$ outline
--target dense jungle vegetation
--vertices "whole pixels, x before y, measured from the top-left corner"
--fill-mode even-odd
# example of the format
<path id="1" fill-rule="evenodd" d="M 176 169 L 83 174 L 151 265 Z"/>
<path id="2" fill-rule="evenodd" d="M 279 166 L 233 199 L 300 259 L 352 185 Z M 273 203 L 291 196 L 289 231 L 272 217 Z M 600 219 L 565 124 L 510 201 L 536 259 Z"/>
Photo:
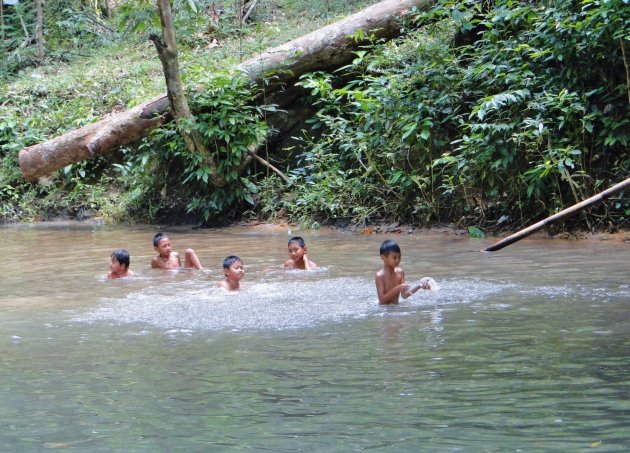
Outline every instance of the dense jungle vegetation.
<path id="1" fill-rule="evenodd" d="M 630 0 L 437 1 L 425 10 L 411 13 L 402 38 L 385 43 L 374 40 L 357 53 L 353 63 L 332 73 L 312 72 L 298 82 L 306 92 L 302 102 L 316 109 L 291 137 L 277 137 L 265 119 L 274 106 L 254 103 L 258 90 L 231 70 L 240 61 L 376 2 L 352 0 L 260 0 L 248 22 L 242 22 L 243 1 L 174 0 L 182 75 L 193 111 L 199 112 L 194 127 L 202 133 L 229 185 L 215 188 L 197 154 L 189 152 L 173 124 L 167 124 L 139 142 L 108 155 L 71 165 L 34 183 L 23 180 L 17 163 L 19 150 L 89 123 L 110 112 L 124 110 L 166 90 L 159 60 L 146 35 L 160 28 L 153 0 L 46 0 L 43 6 L 44 53 L 36 44 L 34 1 L 3 6 L 0 42 L 0 222 L 45 220 L 60 216 L 83 218 L 100 215 L 106 222 L 217 223 L 237 218 L 286 219 L 310 228 L 323 224 L 360 226 L 397 221 L 420 225 L 446 221 L 475 232 L 519 228 L 580 201 L 630 176 Z M 570 220 L 562 226 L 606 230 L 629 227 L 630 202 L 625 192 Z M 256 162 L 239 175 L 235 170 L 251 144 L 263 138 L 263 154 L 289 181 Z"/>

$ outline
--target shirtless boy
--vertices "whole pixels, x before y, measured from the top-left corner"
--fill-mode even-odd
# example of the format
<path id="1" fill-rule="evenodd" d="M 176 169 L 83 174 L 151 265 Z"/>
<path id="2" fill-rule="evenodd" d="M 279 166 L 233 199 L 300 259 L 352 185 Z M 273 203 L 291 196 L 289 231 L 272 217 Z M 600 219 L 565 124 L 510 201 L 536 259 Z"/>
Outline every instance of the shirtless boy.
<path id="1" fill-rule="evenodd" d="M 244 268 L 242 260 L 237 256 L 232 255 L 225 258 L 223 265 L 225 276 L 225 280 L 217 282 L 217 286 L 228 290 L 229 291 L 236 291 L 240 289 L 240 281 L 244 276 Z"/>
<path id="2" fill-rule="evenodd" d="M 131 277 L 135 274 L 129 269 L 130 262 L 130 258 L 129 254 L 127 250 L 121 249 L 117 249 L 111 254 L 110 259 L 110 270 L 107 275 L 107 279 L 114 279 L 127 277 Z"/>
<path id="3" fill-rule="evenodd" d="M 177 252 L 172 251 L 170 238 L 163 233 L 157 233 L 153 239 L 154 248 L 158 254 L 158 256 L 154 257 L 151 262 L 151 268 L 170 269 L 175 269 L 182 268 L 181 260 Z M 193 268 L 199 270 L 203 268 L 194 250 L 189 248 L 185 252 L 185 260 L 183 268 Z"/>
<path id="4" fill-rule="evenodd" d="M 307 256 L 307 248 L 304 239 L 296 236 L 290 239 L 288 243 L 288 252 L 290 257 L 291 258 L 284 263 L 284 268 L 308 270 L 316 268 L 317 266 L 315 262 L 309 260 Z"/>
<path id="5" fill-rule="evenodd" d="M 380 256 L 385 266 L 375 274 L 375 281 L 379 302 L 379 304 L 398 304 L 400 295 L 406 299 L 420 289 L 430 289 L 429 283 L 423 283 L 411 288 L 405 281 L 404 271 L 399 266 L 401 259 L 401 252 L 400 248 L 396 242 L 392 240 L 388 240 L 383 242 L 380 248 Z"/>

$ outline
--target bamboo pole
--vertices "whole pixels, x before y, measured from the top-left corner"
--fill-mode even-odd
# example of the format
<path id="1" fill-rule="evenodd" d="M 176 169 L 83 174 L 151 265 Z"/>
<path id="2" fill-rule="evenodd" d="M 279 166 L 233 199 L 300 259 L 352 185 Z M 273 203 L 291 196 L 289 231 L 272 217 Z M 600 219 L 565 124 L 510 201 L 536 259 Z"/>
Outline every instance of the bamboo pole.
<path id="1" fill-rule="evenodd" d="M 630 177 L 604 191 L 577 204 L 561 211 L 543 220 L 501 240 L 492 245 L 480 250 L 483 252 L 497 251 L 507 246 L 524 238 L 548 225 L 572 215 L 586 208 L 603 201 L 610 196 L 630 187 Z"/>

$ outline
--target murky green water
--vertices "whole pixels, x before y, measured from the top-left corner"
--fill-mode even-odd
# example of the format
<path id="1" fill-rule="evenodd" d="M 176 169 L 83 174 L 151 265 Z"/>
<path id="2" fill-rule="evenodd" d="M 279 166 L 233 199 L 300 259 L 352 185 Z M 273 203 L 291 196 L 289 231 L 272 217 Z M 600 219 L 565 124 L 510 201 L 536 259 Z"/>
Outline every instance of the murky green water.
<path id="1" fill-rule="evenodd" d="M 322 232 L 304 233 L 311 257 L 325 268 L 309 274 L 285 270 L 287 231 L 268 228 L 209 231 L 175 230 L 170 234 L 175 250 L 193 247 L 211 272 L 190 274 L 150 270 L 152 228 L 121 228 L 1 226 L 0 245 L 6 254 L 0 265 L 0 443 L 3 451 L 44 451 L 57 449 L 94 452 L 197 451 L 297 451 L 312 452 L 385 451 L 389 452 L 630 451 L 630 244 L 604 242 L 523 241 L 488 256 L 477 251 L 491 241 L 398 235 L 408 282 L 429 274 L 440 284 L 439 292 L 420 292 L 395 307 L 378 307 L 372 277 L 379 265 L 378 248 L 384 238 Z M 213 286 L 221 276 L 220 263 L 227 254 L 241 255 L 246 265 L 245 289 L 236 295 L 219 291 Z M 126 281 L 104 281 L 112 249 L 129 248 L 137 278 Z"/>

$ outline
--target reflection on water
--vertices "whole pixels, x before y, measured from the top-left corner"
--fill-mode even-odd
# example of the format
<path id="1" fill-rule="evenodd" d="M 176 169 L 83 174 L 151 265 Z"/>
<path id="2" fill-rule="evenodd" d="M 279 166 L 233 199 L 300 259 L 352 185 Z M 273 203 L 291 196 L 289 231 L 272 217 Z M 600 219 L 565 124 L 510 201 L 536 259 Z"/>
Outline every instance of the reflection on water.
<path id="1" fill-rule="evenodd" d="M 164 272 L 150 269 L 152 228 L 116 228 L 8 226 L 0 228 L 0 244 L 11 258 L 0 263 L 0 440 L 5 451 L 38 451 L 61 448 L 79 451 L 220 451 L 243 450 L 300 451 L 626 451 L 630 445 L 630 304 L 628 244 L 525 241 L 492 255 L 480 254 L 481 241 L 457 238 L 398 236 L 408 282 L 431 276 L 439 284 L 439 291 L 420 291 L 397 306 L 378 307 L 372 275 L 379 266 L 378 248 L 384 237 L 363 237 L 331 232 L 304 232 L 311 257 L 325 268 L 309 273 L 285 270 L 287 232 L 281 229 L 169 230 L 175 251 L 193 247 L 208 270 L 204 272 Z M 247 265 L 243 291 L 231 294 L 216 288 L 224 256 L 238 254 Z M 111 250 L 122 247 L 130 251 L 137 278 L 105 282 Z"/>

